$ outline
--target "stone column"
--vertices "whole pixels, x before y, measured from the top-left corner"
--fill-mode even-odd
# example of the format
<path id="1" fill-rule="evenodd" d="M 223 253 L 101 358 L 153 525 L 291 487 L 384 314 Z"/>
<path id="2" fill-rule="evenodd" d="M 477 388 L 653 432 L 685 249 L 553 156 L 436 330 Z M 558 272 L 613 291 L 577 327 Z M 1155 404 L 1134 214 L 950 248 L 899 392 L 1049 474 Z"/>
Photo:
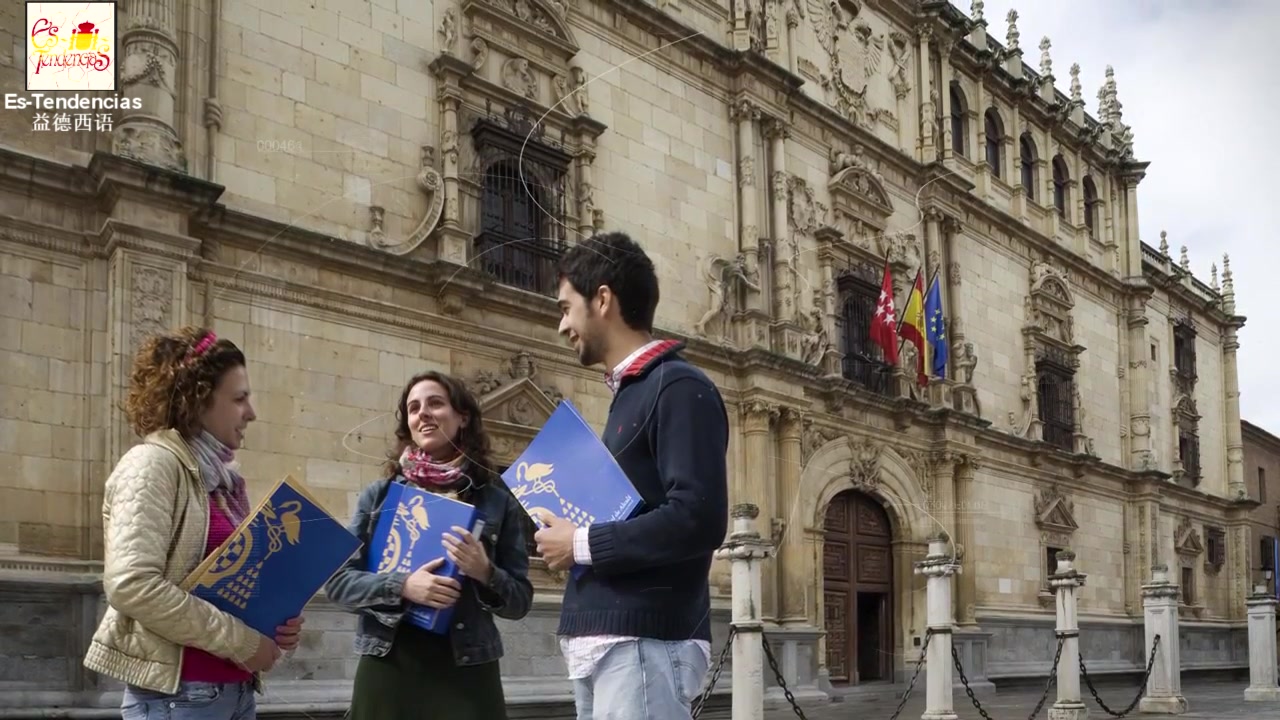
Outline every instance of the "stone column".
<path id="1" fill-rule="evenodd" d="M 140 101 L 140 107 L 120 110 L 120 117 L 113 134 L 113 154 L 179 172 L 187 172 L 187 158 L 176 131 L 175 105 L 177 100 L 175 84 L 179 60 L 179 47 L 176 35 L 175 0 L 132 0 L 127 7 L 127 15 L 120 41 L 120 95 Z"/>
<path id="2" fill-rule="evenodd" d="M 1139 238 L 1137 206 L 1137 186 L 1142 174 L 1125 176 L 1120 178 L 1121 188 L 1124 198 L 1124 223 L 1123 242 L 1126 249 L 1124 256 L 1127 260 L 1123 274 L 1128 277 L 1142 275 L 1142 268 L 1141 245 Z"/>
<path id="3" fill-rule="evenodd" d="M 1128 350 L 1129 360 L 1127 370 L 1130 416 L 1129 438 L 1130 446 L 1129 469 L 1139 471 L 1154 469 L 1154 459 L 1151 452 L 1150 402 L 1148 396 L 1148 383 L 1150 378 L 1146 306 L 1151 290 L 1150 286 L 1132 291 L 1128 298 L 1127 318 L 1129 346 Z"/>
<path id="4" fill-rule="evenodd" d="M 956 474 L 954 494 L 957 506 L 955 517 L 956 544 L 961 550 L 961 563 L 964 571 L 960 573 L 957 583 L 957 615 L 962 626 L 976 626 L 976 585 L 974 525 L 976 518 L 976 503 L 974 499 L 975 473 L 981 463 L 974 455 L 964 455 L 956 466 Z"/>
<path id="5" fill-rule="evenodd" d="M 459 265 L 468 264 L 472 231 L 467 228 L 462 213 L 460 196 L 463 180 L 460 176 L 458 117 L 463 92 L 461 86 L 462 80 L 474 71 L 472 64 L 445 52 L 431 62 L 427 69 L 436 77 L 439 90 L 439 113 L 441 129 L 442 182 L 445 199 L 437 231 L 437 254 L 440 259 Z"/>
<path id="6" fill-rule="evenodd" d="M 949 60 L 956 41 L 943 39 L 940 45 L 940 61 L 941 79 L 938 94 L 940 98 L 941 116 L 942 158 L 945 166 L 954 169 L 955 148 L 957 141 L 952 135 L 951 115 L 952 116 L 951 98 L 952 68 Z M 964 142 L 962 137 L 959 142 Z"/>
<path id="7" fill-rule="evenodd" d="M 777 515 L 781 520 L 781 538 L 777 544 L 778 559 L 776 564 L 780 599 L 779 623 L 785 626 L 808 625 L 804 600 L 807 581 L 804 565 L 804 547 L 802 533 L 804 521 L 800 513 L 798 493 L 802 467 L 802 445 L 803 421 L 800 411 L 792 406 L 781 409 L 779 429 L 779 476 L 777 480 Z"/>
<path id="8" fill-rule="evenodd" d="M 933 81 L 931 49 L 933 29 L 927 25 L 918 29 L 918 85 L 920 89 L 919 102 L 919 125 L 920 161 L 926 165 L 935 162 L 940 158 L 937 137 L 937 120 L 938 93 Z"/>
<path id="9" fill-rule="evenodd" d="M 779 408 L 759 400 L 748 400 L 741 405 L 742 430 L 745 466 L 744 472 L 740 474 L 743 483 L 735 499 L 747 503 L 764 512 L 765 518 L 774 517 L 769 504 L 770 485 L 773 481 L 770 433 L 771 424 L 778 418 Z M 777 584 L 772 582 L 774 569 L 769 567 L 769 592 L 756 594 L 762 601 L 762 617 L 773 619 L 776 615 L 777 605 L 775 592 Z M 756 531 L 767 538 L 771 532 L 770 523 L 765 522 L 763 527 L 757 527 Z"/>
<path id="10" fill-rule="evenodd" d="M 1048 578 L 1057 595 L 1057 634 L 1062 640 L 1062 649 L 1057 668 L 1058 699 L 1049 711 L 1049 720 L 1087 720 L 1089 713 L 1081 698 L 1079 663 L 1079 633 L 1076 591 L 1085 584 L 1086 576 L 1073 568 L 1075 553 L 1067 550 L 1057 552 L 1057 571 Z"/>
<path id="11" fill-rule="evenodd" d="M 796 318 L 795 293 L 791 262 L 795 249 L 788 231 L 788 175 L 786 169 L 786 140 L 789 136 L 789 131 L 784 122 L 775 120 L 769 124 L 767 135 L 772 173 L 770 227 L 770 234 L 773 241 L 773 311 L 775 321 L 793 322 Z"/>
<path id="12" fill-rule="evenodd" d="M 729 538 L 715 553 L 716 559 L 730 561 L 732 582 L 731 609 L 731 625 L 737 634 L 732 643 L 732 720 L 762 720 L 764 712 L 764 681 L 763 624 L 759 613 L 761 592 L 760 561 L 772 555 L 771 547 L 754 528 L 759 511 L 756 506 L 749 504 L 737 504 L 732 509 L 733 526 Z"/>
<path id="13" fill-rule="evenodd" d="M 915 574 L 926 575 L 927 628 L 934 634 L 929 640 L 926 662 L 926 709 L 920 720 L 958 720 L 953 708 L 953 673 L 952 644 L 953 615 L 952 608 L 952 576 L 960 572 L 960 566 L 953 561 L 949 539 L 945 533 L 940 533 L 930 539 L 927 559 L 915 563 Z"/>
<path id="14" fill-rule="evenodd" d="M 795 8 L 796 6 L 788 6 L 785 17 L 787 29 L 786 38 L 788 58 L 788 70 L 794 74 L 797 72 L 796 59 L 796 31 L 800 23 L 800 18 Z"/>
<path id="15" fill-rule="evenodd" d="M 1247 602 L 1248 614 L 1248 641 L 1250 676 L 1250 685 L 1244 692 L 1244 700 L 1252 702 L 1280 702 L 1280 687 L 1277 683 L 1276 607 L 1280 602 L 1269 594 L 1269 589 L 1261 585 L 1254 588 L 1254 592 Z"/>
<path id="16" fill-rule="evenodd" d="M 741 217 L 739 247 L 744 259 L 747 273 L 758 286 L 760 277 L 758 258 L 760 231 L 757 202 L 755 149 L 756 145 L 755 122 L 761 118 L 760 110 L 747 99 L 741 99 L 732 106 L 731 117 L 735 123 L 738 138 L 737 159 L 737 180 L 739 187 Z M 761 293 L 747 288 L 747 311 L 759 311 L 763 309 Z"/>
<path id="17" fill-rule="evenodd" d="M 1228 497 L 1232 499 L 1249 497 L 1245 484 L 1243 465 L 1243 450 L 1240 408 L 1240 395 L 1237 360 L 1237 352 L 1239 348 L 1238 331 L 1243 324 L 1243 319 L 1236 315 L 1234 287 L 1234 282 L 1228 255 L 1224 254 L 1223 263 L 1222 310 L 1232 317 L 1224 333 L 1223 351 L 1223 385 L 1226 410 L 1227 460 Z"/>
<path id="18" fill-rule="evenodd" d="M 1144 654 L 1150 652 L 1156 636 L 1161 638 L 1155 650 L 1155 659 L 1147 682 L 1145 694 L 1139 702 L 1139 711 L 1143 713 L 1168 714 L 1184 714 L 1188 709 L 1187 700 L 1181 695 L 1180 674 L 1180 644 L 1178 618 L 1178 606 L 1179 586 L 1169 581 L 1167 565 L 1157 564 L 1152 567 L 1152 581 L 1142 587 L 1144 609 L 1145 639 Z"/>

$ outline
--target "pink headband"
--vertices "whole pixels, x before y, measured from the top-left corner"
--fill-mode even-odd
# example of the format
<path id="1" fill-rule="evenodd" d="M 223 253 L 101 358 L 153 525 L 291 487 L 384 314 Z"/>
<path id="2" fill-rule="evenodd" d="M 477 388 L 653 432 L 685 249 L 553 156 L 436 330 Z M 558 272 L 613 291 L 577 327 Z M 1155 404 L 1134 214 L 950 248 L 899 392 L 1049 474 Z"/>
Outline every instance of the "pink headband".
<path id="1" fill-rule="evenodd" d="M 211 331 L 200 341 L 192 348 L 188 355 L 188 359 L 198 357 L 206 351 L 216 342 L 217 338 L 216 334 Z"/>

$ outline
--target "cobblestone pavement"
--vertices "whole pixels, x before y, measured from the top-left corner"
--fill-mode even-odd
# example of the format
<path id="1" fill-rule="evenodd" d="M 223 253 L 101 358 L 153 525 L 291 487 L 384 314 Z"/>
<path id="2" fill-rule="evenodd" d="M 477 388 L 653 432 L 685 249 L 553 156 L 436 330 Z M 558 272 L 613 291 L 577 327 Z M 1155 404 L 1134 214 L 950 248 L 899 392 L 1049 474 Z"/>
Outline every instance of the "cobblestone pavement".
<path id="1" fill-rule="evenodd" d="M 1280 704 L 1249 702 L 1242 700 L 1246 681 L 1219 681 L 1183 685 L 1183 693 L 1188 702 L 1188 713 L 1181 715 L 1144 715 L 1134 709 L 1127 717 L 1144 720 L 1196 719 L 1273 720 L 1280 718 Z M 876 700 L 860 699 L 855 695 L 822 707 L 804 710 L 804 717 L 810 720 L 889 720 L 899 700 Z M 1037 690 L 1019 690 L 978 697 L 992 720 L 1026 720 L 1041 695 Z M 1137 694 L 1137 686 L 1109 685 L 1099 688 L 1099 694 L 1112 710 L 1122 711 Z M 982 717 L 962 690 L 955 695 L 953 707 L 960 720 L 978 720 Z M 898 720 L 918 720 L 924 710 L 924 697 L 914 692 Z M 766 711 L 764 720 L 794 720 L 797 716 L 788 707 Z M 1100 720 L 1109 717 L 1086 692 L 1085 700 L 1091 719 Z M 1056 689 L 1038 715 L 1038 720 L 1047 718 L 1049 709 L 1056 697 Z"/>

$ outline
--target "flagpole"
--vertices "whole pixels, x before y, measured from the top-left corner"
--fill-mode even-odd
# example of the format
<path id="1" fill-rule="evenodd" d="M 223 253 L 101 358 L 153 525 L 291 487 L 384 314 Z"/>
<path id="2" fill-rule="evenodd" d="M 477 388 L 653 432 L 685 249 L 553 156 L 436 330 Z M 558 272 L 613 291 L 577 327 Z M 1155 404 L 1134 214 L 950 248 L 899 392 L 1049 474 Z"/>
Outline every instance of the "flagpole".
<path id="1" fill-rule="evenodd" d="M 910 292 L 909 290 L 907 302 L 904 303 L 902 313 L 899 317 L 895 332 L 901 339 L 899 345 L 898 354 L 900 357 L 905 346 L 905 338 L 900 337 L 900 330 L 905 318 L 905 311 L 910 302 Z M 921 279 L 922 271 L 918 269 L 916 278 L 913 279 L 912 288 L 913 290 L 917 281 Z M 923 303 L 923 295 L 922 300 Z"/>

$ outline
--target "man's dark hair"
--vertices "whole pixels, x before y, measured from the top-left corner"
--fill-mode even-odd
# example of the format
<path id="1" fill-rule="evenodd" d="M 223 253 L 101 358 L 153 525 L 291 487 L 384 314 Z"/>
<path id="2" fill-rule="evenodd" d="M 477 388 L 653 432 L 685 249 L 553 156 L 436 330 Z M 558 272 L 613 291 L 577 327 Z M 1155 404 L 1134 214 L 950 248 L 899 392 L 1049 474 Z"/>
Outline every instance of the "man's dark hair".
<path id="1" fill-rule="evenodd" d="M 574 290 L 590 301 L 600 286 L 608 286 L 617 299 L 622 319 L 631 329 L 652 332 L 654 316 L 659 299 L 659 285 L 653 263 L 640 246 L 625 233 L 613 232 L 596 235 L 585 239 L 568 249 L 558 264 L 559 279 L 567 280 Z"/>

